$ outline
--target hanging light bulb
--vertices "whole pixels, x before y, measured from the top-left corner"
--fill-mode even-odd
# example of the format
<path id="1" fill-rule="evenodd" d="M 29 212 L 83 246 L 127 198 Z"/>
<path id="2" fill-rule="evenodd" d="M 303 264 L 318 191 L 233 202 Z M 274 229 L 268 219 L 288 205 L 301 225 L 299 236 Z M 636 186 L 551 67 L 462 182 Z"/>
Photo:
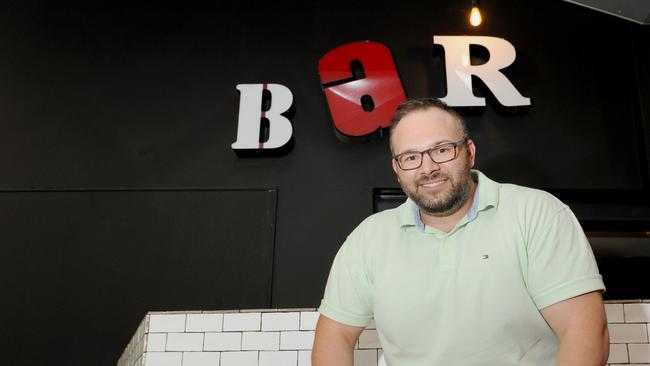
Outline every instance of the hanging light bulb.
<path id="1" fill-rule="evenodd" d="M 469 20 L 471 25 L 475 27 L 479 26 L 482 22 L 482 16 L 480 10 L 479 11 L 478 1 L 473 1 Z"/>

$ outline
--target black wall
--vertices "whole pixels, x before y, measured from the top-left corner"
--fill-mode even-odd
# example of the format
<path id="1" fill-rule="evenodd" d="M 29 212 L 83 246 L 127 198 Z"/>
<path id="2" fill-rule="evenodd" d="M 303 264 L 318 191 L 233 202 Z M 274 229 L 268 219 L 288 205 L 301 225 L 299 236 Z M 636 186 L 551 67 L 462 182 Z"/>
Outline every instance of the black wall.
<path id="1" fill-rule="evenodd" d="M 650 102 L 650 32 L 647 28 L 561 1 L 533 2 L 494 0 L 485 3 L 486 23 L 479 30 L 468 27 L 464 1 L 430 1 L 402 7 L 379 3 L 338 6 L 330 2 L 296 5 L 214 5 L 210 8 L 117 6 L 6 5 L 0 15 L 0 221 L 3 225 L 0 333 L 3 354 L 12 364 L 113 365 L 143 315 L 150 310 L 315 307 L 319 302 L 332 258 L 348 233 L 373 210 L 373 188 L 396 188 L 385 137 L 348 145 L 336 139 L 318 77 L 317 62 L 329 50 L 346 43 L 368 39 L 391 48 L 408 97 L 444 96 L 443 59 L 432 50 L 432 35 L 485 35 L 503 37 L 517 48 L 517 61 L 504 72 L 523 95 L 533 100 L 528 114 L 505 115 L 479 83 L 476 93 L 488 96 L 488 106 L 482 113 L 466 116 L 478 149 L 477 167 L 496 180 L 550 189 L 597 206 L 604 195 L 615 201 L 622 196 L 642 220 L 648 218 Z M 239 97 L 236 84 L 266 82 L 283 84 L 294 92 L 294 149 L 284 157 L 240 159 L 229 149 L 236 136 Z M 598 208 L 601 220 L 616 219 L 624 209 Z"/>

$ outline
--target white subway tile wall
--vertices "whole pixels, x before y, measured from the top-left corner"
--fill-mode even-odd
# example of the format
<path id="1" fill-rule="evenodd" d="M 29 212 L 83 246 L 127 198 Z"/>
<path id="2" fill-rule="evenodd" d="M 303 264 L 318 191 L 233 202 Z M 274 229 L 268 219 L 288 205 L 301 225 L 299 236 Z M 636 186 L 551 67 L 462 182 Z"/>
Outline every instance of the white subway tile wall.
<path id="1" fill-rule="evenodd" d="M 280 340 L 280 332 L 244 332 L 242 338 L 242 350 L 262 350 L 275 351 L 279 350 Z"/>
<path id="2" fill-rule="evenodd" d="M 168 333 L 167 336 L 166 351 L 203 351 L 204 333 Z"/>
<path id="3" fill-rule="evenodd" d="M 608 322 L 613 323 L 624 323 L 624 315 L 623 304 L 605 304 L 605 309 Z"/>
<path id="4" fill-rule="evenodd" d="M 650 303 L 638 303 L 636 304 L 624 304 L 625 319 L 627 323 L 646 323 L 650 322 Z"/>
<path id="5" fill-rule="evenodd" d="M 241 350 L 242 336 L 242 332 L 234 332 L 230 333 L 205 333 L 204 350 L 207 351 L 237 351 Z"/>
<path id="6" fill-rule="evenodd" d="M 220 358 L 220 352 L 184 352 L 182 360 L 182 366 L 219 366 Z"/>
<path id="7" fill-rule="evenodd" d="M 220 366 L 258 366 L 259 358 L 259 352 L 255 351 L 246 351 L 244 352 L 223 352 L 221 355 L 221 361 Z"/>
<path id="8" fill-rule="evenodd" d="M 147 335 L 147 341 L 146 352 L 164 352 L 166 349 L 167 337 L 167 333 L 151 333 Z"/>
<path id="9" fill-rule="evenodd" d="M 147 352 L 144 357 L 145 361 L 144 365 L 151 366 L 182 366 L 182 353 L 178 352 Z"/>
<path id="10" fill-rule="evenodd" d="M 319 314 L 313 309 L 272 309 L 266 310 L 248 310 L 191 312 L 149 313 L 142 321 L 118 361 L 117 366 L 311 366 L 311 350 Z M 606 301 L 606 310 L 611 343 L 608 366 L 626 365 L 650 365 L 650 301 L 646 300 Z M 354 354 L 356 366 L 386 366 L 374 321 L 362 332 Z"/>
<path id="11" fill-rule="evenodd" d="M 311 350 L 313 345 L 315 331 L 288 331 L 284 332 L 281 332 L 280 339 L 280 350 Z"/>
<path id="12" fill-rule="evenodd" d="M 646 324 L 609 324 L 608 329 L 609 327 L 610 343 L 648 343 L 648 337 Z"/>
<path id="13" fill-rule="evenodd" d="M 298 351 L 261 351 L 259 357 L 259 366 L 292 366 L 297 365 Z"/>
<path id="14" fill-rule="evenodd" d="M 378 359 L 377 355 L 378 349 L 371 350 L 354 350 L 354 366 L 377 366 Z"/>
<path id="15" fill-rule="evenodd" d="M 261 313 L 256 312 L 254 313 L 236 313 L 224 314 L 224 318 L 223 331 L 261 331 Z"/>
<path id="16" fill-rule="evenodd" d="M 628 347 L 629 354 L 629 358 L 630 362 L 637 363 L 650 363 L 650 344 L 629 344 Z"/>
<path id="17" fill-rule="evenodd" d="M 154 333 L 177 332 L 185 332 L 185 323 L 187 314 L 153 314 L 149 316 L 149 325 L 148 332 Z"/>
<path id="18" fill-rule="evenodd" d="M 360 349 L 377 349 L 381 348 L 381 345 L 378 336 L 377 330 L 371 329 L 366 329 L 360 334 L 358 344 Z"/>
<path id="19" fill-rule="evenodd" d="M 314 330 L 316 329 L 316 325 L 319 317 L 319 313 L 315 311 L 308 311 L 304 312 L 300 312 L 300 330 Z"/>
<path id="20" fill-rule="evenodd" d="M 288 313 L 280 312 L 276 312 L 272 313 L 262 313 L 262 331 L 266 331 L 299 330 L 300 318 L 300 312 L 292 312 Z"/>
<path id="21" fill-rule="evenodd" d="M 379 351 L 378 349 L 378 366 L 387 366 L 383 352 L 384 351 L 380 349 Z"/>
<path id="22" fill-rule="evenodd" d="M 298 366 L 311 366 L 311 350 L 309 351 L 298 351 Z"/>
<path id="23" fill-rule="evenodd" d="M 628 363 L 629 359 L 628 357 L 627 346 L 626 344 L 610 344 L 610 352 L 608 360 L 608 364 L 623 364 Z"/>
<path id="24" fill-rule="evenodd" d="M 185 332 L 221 332 L 223 328 L 223 314 L 187 314 L 186 325 Z"/>

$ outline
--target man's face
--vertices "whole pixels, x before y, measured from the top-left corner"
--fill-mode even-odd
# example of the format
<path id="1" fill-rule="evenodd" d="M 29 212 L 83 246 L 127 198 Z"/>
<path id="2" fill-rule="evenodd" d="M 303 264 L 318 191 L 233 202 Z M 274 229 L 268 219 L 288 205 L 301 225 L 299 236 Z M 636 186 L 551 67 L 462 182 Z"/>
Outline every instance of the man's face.
<path id="1" fill-rule="evenodd" d="M 424 212 L 434 216 L 448 216 L 459 210 L 468 199 L 472 180 L 470 170 L 474 165 L 475 147 L 471 139 L 465 144 L 458 145 L 456 159 L 443 163 L 434 163 L 428 154 L 424 154 L 420 168 L 409 170 L 402 170 L 393 158 L 392 165 L 402 189 Z M 463 138 L 458 122 L 452 115 L 438 108 L 430 108 L 425 110 L 413 112 L 404 117 L 393 131 L 391 138 L 391 145 L 393 156 L 406 152 L 423 151 L 444 143 L 457 142 Z"/>

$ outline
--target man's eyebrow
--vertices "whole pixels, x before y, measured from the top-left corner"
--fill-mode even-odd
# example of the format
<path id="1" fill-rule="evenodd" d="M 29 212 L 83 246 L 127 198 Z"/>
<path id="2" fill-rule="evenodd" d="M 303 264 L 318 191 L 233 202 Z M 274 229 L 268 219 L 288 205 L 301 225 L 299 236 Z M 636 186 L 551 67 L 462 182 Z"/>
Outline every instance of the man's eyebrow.
<path id="1" fill-rule="evenodd" d="M 430 148 L 432 148 L 441 145 L 451 143 L 455 142 L 454 141 L 447 139 L 443 140 L 441 140 L 436 142 L 433 144 L 432 144 Z"/>
<path id="2" fill-rule="evenodd" d="M 437 141 L 431 144 L 427 149 L 423 150 L 409 149 L 404 151 L 397 154 L 395 154 L 395 156 L 407 153 L 419 153 L 426 150 L 434 148 L 441 145 L 450 143 L 454 142 L 454 141 L 446 139 L 444 140 Z"/>

